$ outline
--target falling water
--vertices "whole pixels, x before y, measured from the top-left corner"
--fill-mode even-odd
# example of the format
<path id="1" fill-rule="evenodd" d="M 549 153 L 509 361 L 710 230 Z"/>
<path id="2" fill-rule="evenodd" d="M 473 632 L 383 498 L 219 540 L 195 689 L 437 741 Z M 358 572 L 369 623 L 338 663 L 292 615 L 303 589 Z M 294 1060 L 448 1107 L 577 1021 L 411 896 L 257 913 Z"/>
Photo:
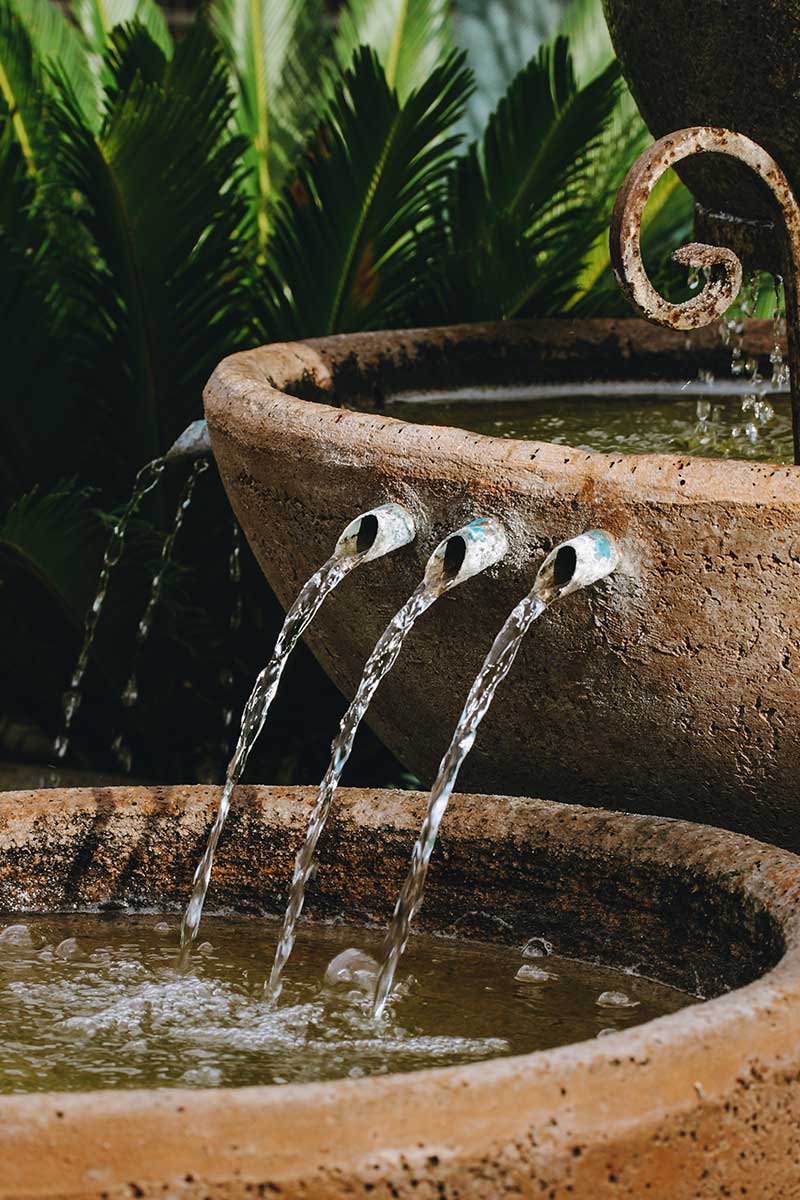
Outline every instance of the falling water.
<path id="1" fill-rule="evenodd" d="M 128 527 L 143 498 L 156 485 L 166 465 L 164 458 L 157 458 L 141 468 L 136 477 L 131 495 L 122 513 L 114 525 L 105 551 L 96 593 L 85 619 L 83 642 L 70 682 L 69 689 L 64 693 L 62 730 L 54 742 L 54 750 L 59 759 L 65 758 L 69 747 L 71 727 L 81 702 L 81 688 L 95 639 L 112 572 L 122 556 Z"/>
<path id="2" fill-rule="evenodd" d="M 409 543 L 415 535 L 413 517 L 399 505 L 387 504 L 357 518 L 343 532 L 331 557 L 304 586 L 287 614 L 269 662 L 259 675 L 244 709 L 238 741 L 229 765 L 217 815 L 211 830 L 206 847 L 195 873 L 193 891 L 182 921 L 179 967 L 186 968 L 198 929 L 213 867 L 215 853 L 230 807 L 233 791 L 240 778 L 249 755 L 262 729 L 288 659 L 298 640 L 313 618 L 328 594 L 356 567 Z"/>
<path id="3" fill-rule="evenodd" d="M 411 867 L 401 890 L 394 912 L 375 989 L 373 1014 L 377 1019 L 382 1015 L 400 958 L 407 944 L 411 922 L 421 903 L 428 867 L 439 829 L 461 767 L 472 747 L 480 724 L 491 704 L 498 687 L 510 670 L 525 635 L 532 624 L 553 601 L 606 576 L 618 566 L 619 556 L 613 539 L 603 531 L 593 530 L 557 547 L 544 561 L 531 591 L 513 610 L 497 636 L 470 691 L 429 797 L 426 815 L 412 854 Z"/>
<path id="4" fill-rule="evenodd" d="M 129 707 L 135 705 L 138 700 L 137 666 L 139 657 L 152 629 L 153 619 L 162 594 L 166 571 L 171 561 L 175 543 L 191 504 L 198 478 L 211 466 L 207 458 L 197 458 L 194 462 L 179 499 L 172 527 L 162 544 L 159 562 L 152 580 L 148 601 L 138 626 L 134 654 L 134 659 L 129 678 L 122 694 L 122 702 Z"/>
<path id="5" fill-rule="evenodd" d="M 352 749 L 358 727 L 380 683 L 396 662 L 404 641 L 419 617 L 444 593 L 500 560 L 507 551 L 507 540 L 503 528 L 493 519 L 478 518 L 440 543 L 429 560 L 422 582 L 390 622 L 367 660 L 357 692 L 341 722 L 339 732 L 333 743 L 330 763 L 319 789 L 303 845 L 296 857 L 289 899 L 271 973 L 266 990 L 274 1001 L 280 996 L 282 973 L 293 949 L 297 923 L 302 911 L 306 887 L 313 870 L 316 847 L 329 815 L 335 793 Z"/>

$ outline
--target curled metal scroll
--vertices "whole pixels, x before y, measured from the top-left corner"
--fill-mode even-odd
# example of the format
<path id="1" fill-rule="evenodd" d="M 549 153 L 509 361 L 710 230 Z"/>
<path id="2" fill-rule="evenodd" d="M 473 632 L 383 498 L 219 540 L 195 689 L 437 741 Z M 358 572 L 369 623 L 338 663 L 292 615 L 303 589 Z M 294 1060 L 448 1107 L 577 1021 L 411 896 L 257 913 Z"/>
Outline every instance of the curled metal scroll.
<path id="1" fill-rule="evenodd" d="M 708 269 L 707 281 L 699 294 L 682 303 L 672 303 L 655 290 L 642 261 L 640 239 L 643 214 L 650 194 L 664 172 L 686 158 L 703 152 L 729 156 L 746 165 L 762 180 L 772 197 L 777 235 L 782 240 L 794 440 L 795 462 L 800 464 L 800 330 L 798 326 L 798 283 L 800 279 L 800 208 L 781 166 L 760 146 L 747 136 L 719 128 L 691 127 L 662 138 L 640 156 L 628 174 L 617 198 L 611 222 L 610 243 L 612 265 L 621 289 L 635 309 L 649 321 L 678 330 L 693 330 L 718 320 L 737 297 L 742 285 L 742 264 L 729 248 L 695 243 L 676 249 L 672 259 L 687 267 Z"/>

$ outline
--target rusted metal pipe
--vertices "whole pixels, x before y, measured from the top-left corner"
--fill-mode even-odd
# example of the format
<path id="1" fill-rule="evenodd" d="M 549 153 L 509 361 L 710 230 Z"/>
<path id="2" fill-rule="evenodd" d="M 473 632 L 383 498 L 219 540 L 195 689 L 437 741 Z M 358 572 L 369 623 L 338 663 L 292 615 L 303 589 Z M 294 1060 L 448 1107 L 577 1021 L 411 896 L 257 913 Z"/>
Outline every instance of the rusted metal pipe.
<path id="1" fill-rule="evenodd" d="M 718 320 L 739 294 L 742 280 L 742 266 L 734 251 L 724 247 L 693 243 L 676 250 L 672 258 L 684 266 L 708 269 L 709 277 L 700 294 L 682 303 L 670 302 L 653 287 L 642 260 L 640 239 L 643 214 L 653 188 L 665 171 L 684 159 L 700 153 L 723 154 L 747 165 L 764 183 L 775 210 L 777 236 L 781 240 L 786 301 L 787 333 L 795 464 L 800 464 L 800 304 L 797 293 L 800 285 L 800 208 L 783 169 L 760 145 L 744 135 L 720 128 L 690 127 L 660 139 L 640 156 L 629 172 L 616 199 L 610 230 L 611 260 L 618 283 L 630 303 L 646 320 L 675 329 L 693 330 Z"/>

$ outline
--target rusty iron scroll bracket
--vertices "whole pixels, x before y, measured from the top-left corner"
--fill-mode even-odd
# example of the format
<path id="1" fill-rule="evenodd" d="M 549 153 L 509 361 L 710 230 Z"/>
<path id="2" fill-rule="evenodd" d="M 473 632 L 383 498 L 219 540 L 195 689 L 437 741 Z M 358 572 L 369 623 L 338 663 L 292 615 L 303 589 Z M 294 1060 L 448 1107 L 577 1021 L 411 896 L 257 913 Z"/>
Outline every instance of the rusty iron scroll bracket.
<path id="1" fill-rule="evenodd" d="M 800 464 L 800 341 L 798 289 L 800 282 L 800 206 L 780 165 L 760 146 L 749 137 L 720 128 L 690 127 L 660 139 L 640 156 L 629 172 L 617 197 L 610 229 L 611 260 L 618 283 L 629 302 L 643 317 L 657 324 L 684 331 L 703 327 L 722 317 L 742 289 L 742 265 L 735 253 L 726 247 L 693 243 L 675 250 L 673 260 L 687 267 L 707 270 L 707 282 L 698 295 L 682 303 L 671 303 L 652 286 L 641 256 L 640 234 L 644 210 L 653 188 L 665 171 L 684 159 L 704 152 L 732 157 L 752 170 L 765 183 L 774 204 L 776 231 L 781 243 L 786 302 L 787 333 L 795 464 Z"/>

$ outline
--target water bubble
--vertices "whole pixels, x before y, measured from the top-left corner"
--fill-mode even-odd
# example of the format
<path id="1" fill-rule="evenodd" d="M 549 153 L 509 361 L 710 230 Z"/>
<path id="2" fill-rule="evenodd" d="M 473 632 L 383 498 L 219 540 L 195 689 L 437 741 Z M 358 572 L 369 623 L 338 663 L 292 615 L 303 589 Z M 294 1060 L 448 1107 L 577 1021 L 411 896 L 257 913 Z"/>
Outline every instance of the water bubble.
<path id="1" fill-rule="evenodd" d="M 33 947 L 34 943 L 31 933 L 28 927 L 22 924 L 15 924 L 5 927 L 0 934 L 0 944 L 7 946 L 15 946 L 28 948 Z"/>
<path id="2" fill-rule="evenodd" d="M 205 955 L 211 953 L 213 950 L 213 944 L 207 941 L 203 941 L 196 949 L 196 953 Z"/>
<path id="3" fill-rule="evenodd" d="M 543 968 L 529 964 L 525 964 L 519 968 L 514 978 L 520 982 L 533 983 L 537 983 L 551 981 L 559 979 L 557 975 Z"/>
<path id="4" fill-rule="evenodd" d="M 68 960 L 74 959 L 81 956 L 81 950 L 78 941 L 73 937 L 69 937 L 60 942 L 56 947 L 54 953 L 57 958 Z"/>
<path id="5" fill-rule="evenodd" d="M 210 1088 L 218 1086 L 222 1079 L 222 1072 L 217 1068 L 207 1065 L 201 1067 L 191 1068 L 183 1073 L 180 1078 L 180 1082 L 187 1086 Z"/>
<path id="6" fill-rule="evenodd" d="M 633 999 L 623 992 L 619 991 L 609 990 L 600 994 L 596 1001 L 597 1006 L 601 1007 L 618 1008 L 630 1008 L 637 1007 L 639 1002 Z"/>
<path id="7" fill-rule="evenodd" d="M 161 934 L 166 934 L 171 931 L 171 927 L 168 922 L 162 920 L 154 925 L 153 928 L 154 932 Z"/>
<path id="8" fill-rule="evenodd" d="M 619 1032 L 618 1028 L 612 1027 L 605 1027 L 598 1032 L 596 1036 L 598 1038 L 605 1037 Z"/>
<path id="9" fill-rule="evenodd" d="M 547 956 L 553 953 L 553 945 L 549 941 L 542 937 L 534 937 L 528 941 L 522 950 L 523 957 L 530 958 Z"/>
<path id="10" fill-rule="evenodd" d="M 355 948 L 348 948 L 333 958 L 325 971 L 324 982 L 328 987 L 354 986 L 362 991 L 373 991 L 378 971 L 378 963 L 369 955 Z"/>

